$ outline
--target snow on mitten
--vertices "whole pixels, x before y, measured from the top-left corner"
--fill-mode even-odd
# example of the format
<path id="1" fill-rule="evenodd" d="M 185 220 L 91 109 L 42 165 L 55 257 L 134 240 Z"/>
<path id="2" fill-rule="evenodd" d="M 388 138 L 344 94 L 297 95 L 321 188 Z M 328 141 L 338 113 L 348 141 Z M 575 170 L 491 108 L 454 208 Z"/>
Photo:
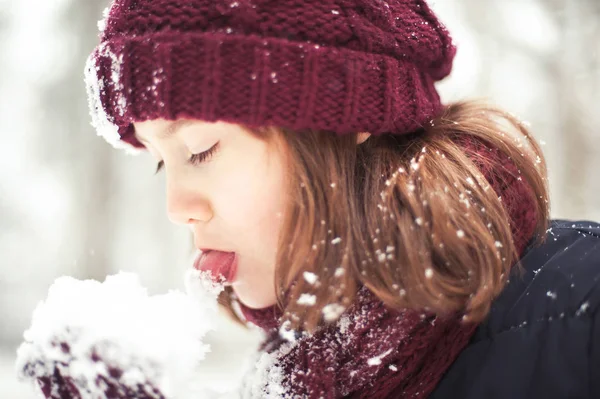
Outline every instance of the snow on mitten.
<path id="1" fill-rule="evenodd" d="M 198 383 L 203 378 L 195 373 L 195 369 L 210 349 L 202 340 L 207 332 L 214 329 L 218 294 L 223 288 L 196 270 L 189 270 L 186 280 L 187 293 L 172 291 L 163 295 L 149 296 L 134 273 L 122 273 L 107 277 L 104 283 L 91 280 L 81 281 L 68 277 L 58 278 L 49 290 L 47 299 L 39 304 L 34 312 L 31 326 L 24 334 L 25 341 L 18 350 L 16 367 L 20 378 L 36 382 L 45 397 L 53 399 L 113 399 L 128 398 L 151 399 L 183 399 L 203 397 Z"/>

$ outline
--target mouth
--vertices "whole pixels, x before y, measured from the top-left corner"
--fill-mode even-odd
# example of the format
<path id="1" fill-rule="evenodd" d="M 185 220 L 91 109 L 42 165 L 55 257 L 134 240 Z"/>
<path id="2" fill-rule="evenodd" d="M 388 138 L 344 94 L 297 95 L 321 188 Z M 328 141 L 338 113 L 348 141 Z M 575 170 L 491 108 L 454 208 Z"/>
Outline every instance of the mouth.
<path id="1" fill-rule="evenodd" d="M 214 250 L 202 249 L 197 256 L 193 264 L 194 268 L 200 271 L 205 271 L 209 272 L 213 280 L 226 286 L 232 285 L 235 280 L 237 269 L 237 255 L 233 252 L 226 252 Z"/>

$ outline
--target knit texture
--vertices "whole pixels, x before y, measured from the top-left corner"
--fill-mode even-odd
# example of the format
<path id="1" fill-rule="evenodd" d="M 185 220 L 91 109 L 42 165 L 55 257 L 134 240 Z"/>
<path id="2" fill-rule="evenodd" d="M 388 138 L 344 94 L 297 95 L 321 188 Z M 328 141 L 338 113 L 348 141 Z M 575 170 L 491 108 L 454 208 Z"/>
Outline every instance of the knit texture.
<path id="1" fill-rule="evenodd" d="M 423 0 L 116 0 L 101 23 L 101 42 L 89 57 L 86 67 L 86 78 L 93 124 L 101 135 L 117 147 L 143 148 L 134 136 L 132 122 L 162 118 L 170 120 L 185 118 L 212 121 L 221 120 L 253 127 L 272 125 L 296 130 L 319 129 L 340 134 L 365 131 L 374 134 L 390 133 L 401 134 L 415 131 L 436 115 L 442 105 L 433 83 L 450 74 L 455 51 L 450 36 Z"/>
<path id="2" fill-rule="evenodd" d="M 270 376 L 266 386 L 263 379 L 250 375 L 245 386 L 250 398 L 320 398 L 331 399 L 344 397 L 378 399 L 391 398 L 426 398 L 435 388 L 445 372 L 468 343 L 478 325 L 462 323 L 460 316 L 437 317 L 415 310 L 393 311 L 386 308 L 382 302 L 363 286 L 359 291 L 356 300 L 337 323 L 321 329 L 310 337 L 302 338 L 292 345 L 282 340 L 277 329 L 280 312 L 276 307 L 254 310 L 240 304 L 243 314 L 247 320 L 265 329 L 269 333 L 256 364 L 257 374 Z M 538 216 L 530 188 L 519 176 L 518 170 L 508 156 L 473 139 L 461 138 L 459 142 L 468 156 L 478 167 L 502 201 L 509 216 L 514 243 L 518 253 L 522 255 L 533 236 Z"/>

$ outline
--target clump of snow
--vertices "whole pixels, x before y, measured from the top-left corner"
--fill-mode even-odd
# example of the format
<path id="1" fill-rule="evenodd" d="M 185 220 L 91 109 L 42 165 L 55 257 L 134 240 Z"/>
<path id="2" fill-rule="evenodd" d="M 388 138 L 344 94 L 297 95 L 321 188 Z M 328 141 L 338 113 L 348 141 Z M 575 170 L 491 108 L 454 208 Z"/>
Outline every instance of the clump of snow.
<path id="1" fill-rule="evenodd" d="M 576 316 L 580 316 L 584 313 L 589 309 L 590 305 L 588 301 L 587 301 L 583 303 L 582 304 L 576 313 Z"/>
<path id="2" fill-rule="evenodd" d="M 465 234 L 463 230 L 457 230 L 457 237 L 462 238 L 466 237 L 465 236 Z"/>
<path id="3" fill-rule="evenodd" d="M 418 170 L 420 165 L 419 165 L 418 161 L 414 158 L 412 159 L 411 160 L 411 165 L 410 165 L 412 170 L 416 171 Z"/>
<path id="4" fill-rule="evenodd" d="M 388 350 L 382 354 L 375 357 L 371 358 L 367 360 L 367 364 L 370 366 L 379 365 L 382 363 L 382 359 L 388 355 L 392 352 L 392 349 L 390 349 Z"/>
<path id="5" fill-rule="evenodd" d="M 324 319 L 328 322 L 332 322 L 338 320 L 338 319 L 345 310 L 345 307 L 337 303 L 333 303 L 327 305 L 323 307 L 322 312 Z"/>
<path id="6" fill-rule="evenodd" d="M 215 281 L 215 279 L 209 271 L 199 271 L 195 269 L 189 269 L 186 274 L 185 279 L 185 285 L 187 294 L 201 301 L 208 306 L 216 306 L 216 299 L 220 293 L 224 290 L 224 286 L 225 278 L 221 276 L 219 281 Z"/>
<path id="7" fill-rule="evenodd" d="M 97 25 L 100 32 L 100 33 L 104 33 L 105 30 L 107 25 L 107 20 L 109 16 L 112 6 L 113 5 L 109 5 L 109 6 L 105 8 L 102 14 L 103 18 L 102 19 L 98 21 Z"/>
<path id="8" fill-rule="evenodd" d="M 319 277 L 315 274 L 311 272 L 304 272 L 303 275 L 304 279 L 310 284 L 313 285 L 317 282 L 318 278 Z"/>
<path id="9" fill-rule="evenodd" d="M 555 300 L 557 299 L 557 295 L 556 292 L 551 291 L 547 291 L 546 295 L 552 299 Z"/>
<path id="10" fill-rule="evenodd" d="M 279 399 L 289 397 L 287 390 L 284 386 L 283 382 L 284 378 L 284 370 L 278 364 L 279 359 L 289 353 L 296 344 L 296 342 L 291 343 L 284 343 L 274 352 L 258 352 L 254 364 L 246 374 L 242 386 L 242 398 L 247 399 L 261 398 L 262 399 Z"/>
<path id="11" fill-rule="evenodd" d="M 185 399 L 208 397 L 202 387 L 205 382 L 196 369 L 210 349 L 203 341 L 205 335 L 216 328 L 217 296 L 224 287 L 196 270 L 190 270 L 186 276 L 186 292 L 172 291 L 162 295 L 150 296 L 135 274 L 122 272 L 106 278 L 103 283 L 92 280 L 81 281 L 70 277 L 59 277 L 50 288 L 46 300 L 41 302 L 34 311 L 31 326 L 24 334 L 24 342 L 17 351 L 17 371 L 21 379 L 51 378 L 58 372 L 62 377 L 71 381 L 80 393 L 82 399 L 105 397 L 110 384 L 123 392 L 139 392 L 140 387 L 146 393 L 156 396 L 156 389 L 164 398 Z"/>
<path id="12" fill-rule="evenodd" d="M 346 314 L 339 319 L 338 324 L 339 330 L 342 334 L 346 334 L 352 321 L 351 320 Z"/>
<path id="13" fill-rule="evenodd" d="M 285 340 L 289 342 L 295 342 L 296 340 L 296 331 L 290 328 L 291 322 L 288 320 L 281 325 L 279 331 L 279 336 Z"/>
<path id="14" fill-rule="evenodd" d="M 312 294 L 310 294 L 302 293 L 297 301 L 298 306 L 299 305 L 303 305 L 310 306 L 315 305 L 316 301 L 316 296 Z"/>
<path id="15" fill-rule="evenodd" d="M 340 243 L 341 243 L 342 239 L 339 237 L 334 238 L 331 242 L 331 244 L 336 245 Z"/>
<path id="16" fill-rule="evenodd" d="M 92 120 L 91 124 L 95 128 L 98 135 L 102 137 L 115 148 L 119 149 L 123 149 L 130 154 L 135 155 L 141 153 L 140 150 L 120 140 L 120 135 L 118 131 L 118 127 L 107 113 L 103 106 L 102 97 L 105 93 L 107 83 L 112 86 L 112 90 L 116 93 L 117 97 L 115 106 L 118 113 L 123 117 L 127 105 L 127 101 L 121 77 L 122 73 L 121 68 L 123 61 L 123 55 L 114 53 L 106 43 L 102 43 L 97 48 L 87 59 L 85 67 L 85 81 L 87 92 L 89 109 Z M 102 58 L 108 58 L 111 62 L 111 71 L 110 82 L 99 78 L 98 73 L 100 70 L 98 60 Z"/>

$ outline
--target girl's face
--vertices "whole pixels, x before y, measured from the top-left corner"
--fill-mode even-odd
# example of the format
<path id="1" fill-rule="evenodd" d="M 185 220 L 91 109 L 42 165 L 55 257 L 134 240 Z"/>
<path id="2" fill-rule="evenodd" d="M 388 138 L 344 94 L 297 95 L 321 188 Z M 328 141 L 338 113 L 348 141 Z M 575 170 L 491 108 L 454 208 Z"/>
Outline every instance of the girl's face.
<path id="1" fill-rule="evenodd" d="M 159 162 L 166 177 L 166 192 L 167 212 L 171 222 L 188 225 L 193 233 L 196 248 L 233 252 L 237 255 L 237 273 L 232 287 L 239 298 L 246 306 L 254 308 L 268 307 L 276 303 L 274 283 L 275 261 L 278 243 L 279 229 L 284 202 L 284 156 L 275 144 L 250 133 L 241 126 L 223 122 L 211 123 L 195 120 L 154 120 L 135 124 L 136 136 Z"/>

